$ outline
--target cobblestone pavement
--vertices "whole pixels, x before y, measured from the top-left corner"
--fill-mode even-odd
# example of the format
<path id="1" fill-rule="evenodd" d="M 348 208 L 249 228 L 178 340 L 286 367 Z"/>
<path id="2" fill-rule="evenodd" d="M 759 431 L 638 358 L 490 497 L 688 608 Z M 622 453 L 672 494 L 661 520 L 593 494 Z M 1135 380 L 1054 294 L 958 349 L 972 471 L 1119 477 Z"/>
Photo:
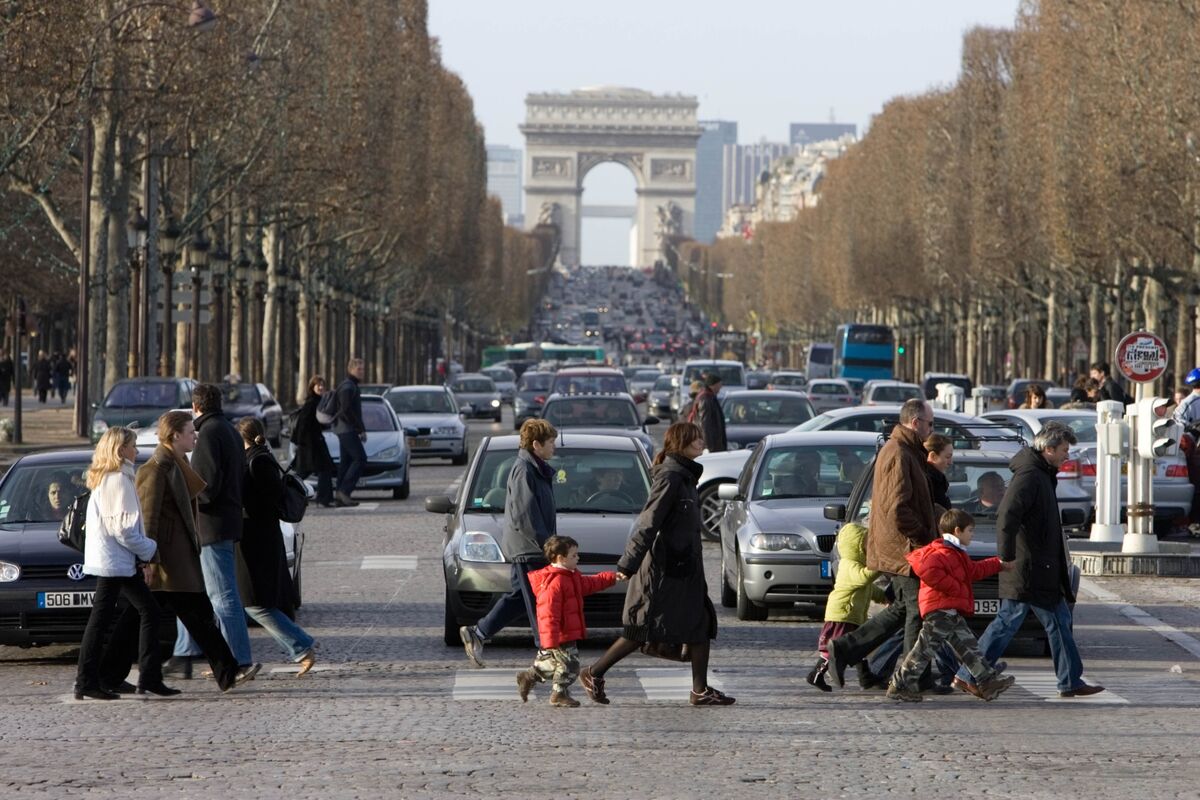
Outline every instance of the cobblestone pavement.
<path id="1" fill-rule="evenodd" d="M 713 652 L 713 681 L 739 700 L 732 708 L 692 708 L 686 704 L 687 671 L 665 662 L 635 656 L 609 673 L 610 707 L 585 703 L 576 710 L 550 708 L 544 686 L 523 706 L 516 696 L 514 674 L 530 661 L 530 636 L 516 632 L 487 647 L 488 670 L 470 670 L 461 649 L 442 644 L 441 518 L 423 512 L 422 497 L 446 491 L 461 470 L 425 463 L 414 471 L 412 500 L 366 495 L 361 510 L 311 512 L 304 564 L 305 603 L 298 619 L 322 643 L 317 669 L 301 680 L 261 629 L 252 632 L 256 658 L 269 663 L 257 680 L 225 696 L 208 680 L 179 681 L 180 697 L 77 703 L 70 696 L 76 648 L 0 649 L 0 796 L 17 798 L 131 798 L 252 796 L 256 798 L 599 797 L 861 798 L 905 796 L 1039 798 L 1200 797 L 1200 770 L 1193 755 L 1200 727 L 1200 656 L 1164 638 L 1163 627 L 1200 640 L 1193 584 L 1179 580 L 1091 579 L 1077 611 L 1076 631 L 1088 676 L 1111 690 L 1094 699 L 1058 701 L 1049 661 L 1027 650 L 1008 655 L 1019 684 L 991 705 L 959 694 L 898 707 L 876 694 L 849 689 L 822 695 L 804 683 L 820 624 L 801 616 L 774 616 L 766 623 L 741 623 L 719 606 L 721 631 Z M 601 632 L 580 651 L 585 663 L 598 654 L 613 632 Z M 710 544 L 707 567 L 715 602 L 719 554 Z M 1139 609 L 1162 625 L 1131 619 L 1130 608 Z M 512 430 L 505 425 L 473 424 L 476 432 Z"/>

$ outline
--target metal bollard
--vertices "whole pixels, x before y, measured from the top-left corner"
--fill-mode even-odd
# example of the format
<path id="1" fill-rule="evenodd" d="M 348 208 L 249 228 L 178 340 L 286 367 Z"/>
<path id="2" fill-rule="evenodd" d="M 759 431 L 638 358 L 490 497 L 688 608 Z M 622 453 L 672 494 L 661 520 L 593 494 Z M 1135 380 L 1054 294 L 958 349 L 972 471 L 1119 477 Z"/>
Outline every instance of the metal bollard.
<path id="1" fill-rule="evenodd" d="M 1122 542 L 1124 537 L 1124 527 L 1120 522 L 1120 499 L 1121 458 L 1125 448 L 1125 426 L 1122 421 L 1125 405 L 1118 401 L 1104 401 L 1097 404 L 1098 420 L 1096 425 L 1097 435 L 1097 463 L 1095 509 L 1095 519 L 1090 532 L 1089 540 L 1095 542 Z"/>

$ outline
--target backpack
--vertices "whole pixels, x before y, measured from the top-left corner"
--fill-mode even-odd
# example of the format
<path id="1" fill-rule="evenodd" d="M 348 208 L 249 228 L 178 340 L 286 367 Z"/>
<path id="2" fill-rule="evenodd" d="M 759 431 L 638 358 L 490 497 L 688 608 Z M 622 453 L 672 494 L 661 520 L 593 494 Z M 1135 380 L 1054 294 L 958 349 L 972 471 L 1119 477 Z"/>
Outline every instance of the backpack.
<path id="1" fill-rule="evenodd" d="M 58 533 L 59 542 L 80 552 L 84 552 L 85 540 L 85 530 L 87 510 L 87 506 L 90 499 L 90 490 L 82 493 L 75 498 L 67 508 Z"/>
<path id="2" fill-rule="evenodd" d="M 337 395 L 337 390 L 327 390 L 321 397 L 316 410 L 316 418 L 319 423 L 323 425 L 330 425 L 335 421 L 339 413 Z"/>
<path id="3" fill-rule="evenodd" d="M 289 468 L 285 470 L 272 456 L 269 461 L 280 471 L 282 480 L 282 490 L 280 495 L 276 500 L 276 512 L 280 521 L 291 523 L 299 523 L 305 515 L 308 502 L 308 495 L 304 482 Z"/>

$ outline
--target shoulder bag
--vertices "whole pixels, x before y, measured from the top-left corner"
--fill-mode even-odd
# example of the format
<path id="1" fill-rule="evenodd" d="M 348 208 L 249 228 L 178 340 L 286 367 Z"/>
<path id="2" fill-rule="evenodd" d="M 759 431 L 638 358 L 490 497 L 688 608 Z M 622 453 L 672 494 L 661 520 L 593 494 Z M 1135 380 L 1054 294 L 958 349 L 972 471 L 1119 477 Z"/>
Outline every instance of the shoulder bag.
<path id="1" fill-rule="evenodd" d="M 85 528 L 87 512 L 87 506 L 90 499 L 90 491 L 84 491 L 73 500 L 67 508 L 58 533 L 59 542 L 80 552 L 84 552 L 85 540 Z"/>

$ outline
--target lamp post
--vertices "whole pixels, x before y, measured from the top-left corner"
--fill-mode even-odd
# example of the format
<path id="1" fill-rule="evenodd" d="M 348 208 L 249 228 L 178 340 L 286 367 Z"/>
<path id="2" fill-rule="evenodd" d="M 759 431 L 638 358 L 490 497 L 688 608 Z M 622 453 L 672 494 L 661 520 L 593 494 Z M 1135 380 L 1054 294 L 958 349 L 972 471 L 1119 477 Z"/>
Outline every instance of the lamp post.
<path id="1" fill-rule="evenodd" d="M 192 281 L 192 320 L 189 341 L 189 375 L 194 378 L 198 378 L 200 370 L 199 352 L 200 348 L 200 324 L 201 320 L 200 297 L 204 273 L 207 266 L 210 243 L 204 236 L 203 231 L 199 229 L 189 245 L 189 263 Z"/>
<path id="2" fill-rule="evenodd" d="M 211 351 L 209 358 L 212 369 L 212 379 L 223 378 L 229 371 L 226 366 L 226 360 L 228 356 L 228 345 L 226 341 L 225 290 L 231 263 L 231 256 L 221 245 L 209 257 L 213 296 L 211 306 L 213 310 L 210 325 L 209 343 Z"/>
<path id="3" fill-rule="evenodd" d="M 246 364 L 246 328 L 247 298 L 250 278 L 251 264 L 244 250 L 240 250 L 233 268 L 233 284 L 236 301 L 231 322 L 231 370 L 244 377 L 249 376 Z"/>
<path id="4" fill-rule="evenodd" d="M 263 378 L 262 349 L 262 337 L 263 317 L 267 285 L 267 262 L 260 254 L 252 270 L 255 301 L 248 336 L 248 341 L 252 339 L 253 343 L 250 347 L 250 367 L 253 377 L 247 379 L 253 381 L 259 381 Z"/>
<path id="5" fill-rule="evenodd" d="M 173 301 L 173 275 L 174 263 L 181 231 L 173 217 L 169 216 L 162 230 L 160 248 L 160 268 L 163 274 L 165 297 L 163 302 L 159 374 L 164 377 L 172 374 L 170 363 L 172 349 Z"/>
<path id="6" fill-rule="evenodd" d="M 129 221 L 126 230 L 131 273 L 130 343 L 127 372 L 129 378 L 139 375 L 142 354 L 146 344 L 143 339 L 144 327 L 141 321 L 141 289 L 142 285 L 141 270 L 146 264 L 145 251 L 149 223 L 143 215 L 140 205 Z"/>

